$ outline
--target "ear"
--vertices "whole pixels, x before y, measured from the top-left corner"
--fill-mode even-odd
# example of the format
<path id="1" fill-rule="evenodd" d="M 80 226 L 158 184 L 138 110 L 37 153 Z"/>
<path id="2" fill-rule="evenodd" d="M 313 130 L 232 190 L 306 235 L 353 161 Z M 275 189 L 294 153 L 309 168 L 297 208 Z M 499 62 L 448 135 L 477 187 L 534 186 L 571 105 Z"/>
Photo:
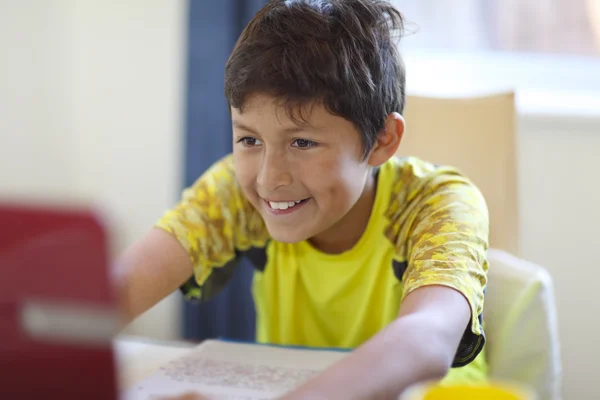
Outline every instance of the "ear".
<path id="1" fill-rule="evenodd" d="M 401 142 L 405 129 L 405 122 L 403 117 L 399 113 L 395 112 L 388 115 L 384 127 L 380 133 L 378 134 L 376 142 L 372 149 L 368 158 L 369 165 L 373 166 L 377 166 L 381 165 L 394 156 Z"/>

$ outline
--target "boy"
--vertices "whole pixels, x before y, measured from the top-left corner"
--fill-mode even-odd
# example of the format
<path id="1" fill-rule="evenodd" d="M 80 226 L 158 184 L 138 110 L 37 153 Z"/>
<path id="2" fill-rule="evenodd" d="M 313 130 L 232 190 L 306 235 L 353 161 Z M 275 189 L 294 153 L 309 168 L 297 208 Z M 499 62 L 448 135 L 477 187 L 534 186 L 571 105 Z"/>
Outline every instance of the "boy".
<path id="1" fill-rule="evenodd" d="M 257 340 L 276 344 L 355 348 L 349 356 L 285 398 L 333 399 L 396 398 L 407 386 L 425 380 L 472 382 L 485 379 L 486 366 L 482 351 L 484 340 L 482 317 L 487 265 L 488 216 L 484 199 L 473 185 L 452 168 L 437 167 L 414 158 L 400 159 L 394 157 L 405 130 L 403 117 L 405 72 L 394 44 L 393 33 L 402 29 L 402 15 L 383 0 L 272 0 L 254 17 L 242 34 L 226 66 L 225 91 L 231 110 L 234 152 L 213 165 L 183 195 L 181 202 L 164 216 L 148 235 L 126 252 L 120 264 L 120 292 L 128 321 L 140 314 L 180 286 L 189 300 L 208 301 L 226 284 L 239 257 L 248 257 L 256 267 L 253 290 L 257 313 Z"/>

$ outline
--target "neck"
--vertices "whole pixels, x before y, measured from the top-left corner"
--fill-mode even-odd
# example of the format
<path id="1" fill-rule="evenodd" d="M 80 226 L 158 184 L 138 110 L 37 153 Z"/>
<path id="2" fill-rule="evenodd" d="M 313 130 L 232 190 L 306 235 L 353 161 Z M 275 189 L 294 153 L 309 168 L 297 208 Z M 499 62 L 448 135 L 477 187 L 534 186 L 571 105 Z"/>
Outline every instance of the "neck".
<path id="1" fill-rule="evenodd" d="M 330 228 L 308 240 L 313 246 L 323 252 L 331 254 L 338 254 L 350 250 L 360 239 L 364 233 L 367 227 L 375 201 L 377 180 L 373 174 L 369 174 L 365 186 L 361 195 L 357 202 L 343 218 Z"/>

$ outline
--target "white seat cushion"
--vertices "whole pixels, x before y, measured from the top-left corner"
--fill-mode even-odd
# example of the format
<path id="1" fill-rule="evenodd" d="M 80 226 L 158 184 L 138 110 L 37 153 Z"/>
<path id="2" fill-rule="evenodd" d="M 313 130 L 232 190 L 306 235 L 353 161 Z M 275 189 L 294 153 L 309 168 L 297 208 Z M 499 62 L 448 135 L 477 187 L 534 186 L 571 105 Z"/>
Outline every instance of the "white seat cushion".
<path id="1" fill-rule="evenodd" d="M 561 366 L 559 354 L 558 333 L 553 287 L 551 278 L 545 269 L 530 262 L 525 261 L 502 251 L 490 249 L 488 255 L 490 265 L 485 300 L 484 313 L 487 341 L 487 352 L 491 378 L 514 381 L 529 385 L 536 391 L 540 399 L 560 399 L 560 389 Z"/>

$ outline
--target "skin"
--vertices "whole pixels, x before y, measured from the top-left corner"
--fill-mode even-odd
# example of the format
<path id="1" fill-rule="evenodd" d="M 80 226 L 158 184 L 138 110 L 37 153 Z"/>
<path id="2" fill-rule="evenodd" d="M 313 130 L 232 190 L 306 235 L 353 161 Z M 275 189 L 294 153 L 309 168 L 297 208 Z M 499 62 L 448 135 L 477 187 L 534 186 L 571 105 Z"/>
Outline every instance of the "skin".
<path id="1" fill-rule="evenodd" d="M 243 110 L 232 109 L 232 120 L 236 177 L 249 201 L 260 212 L 271 235 L 275 240 L 290 243 L 308 240 L 317 248 L 328 253 L 341 253 L 351 248 L 359 239 L 366 227 L 377 190 L 371 169 L 384 163 L 395 154 L 401 141 L 405 126 L 403 118 L 397 113 L 390 114 L 373 147 L 365 158 L 363 143 L 356 127 L 345 119 L 328 113 L 323 106 L 314 103 L 304 116 L 306 123 L 298 125 L 274 99 L 261 95 L 249 97 Z M 455 289 L 439 286 L 429 286 L 414 290 L 403 300 L 396 320 L 341 361 L 283 398 L 288 399 L 394 399 L 411 384 L 425 380 L 442 378 L 450 367 L 459 342 L 471 316 L 467 300 Z M 151 307 L 192 276 L 192 265 L 186 252 L 172 236 L 156 228 L 126 252 L 118 266 L 116 275 L 125 324 Z M 305 200 L 284 212 L 274 211 L 269 202 L 294 202 Z"/>

